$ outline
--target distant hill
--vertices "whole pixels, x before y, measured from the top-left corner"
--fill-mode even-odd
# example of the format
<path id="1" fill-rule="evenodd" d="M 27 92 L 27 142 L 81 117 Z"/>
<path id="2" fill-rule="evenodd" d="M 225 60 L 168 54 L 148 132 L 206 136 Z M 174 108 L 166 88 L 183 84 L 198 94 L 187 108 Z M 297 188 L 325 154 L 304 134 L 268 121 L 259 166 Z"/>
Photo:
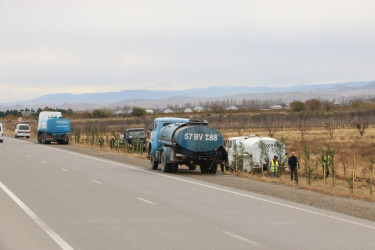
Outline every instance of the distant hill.
<path id="1" fill-rule="evenodd" d="M 164 107 L 168 104 L 177 104 L 189 102 L 200 102 L 212 100 L 216 100 L 231 99 L 235 100 L 250 99 L 264 100 L 269 99 L 279 99 L 286 103 L 296 100 L 305 100 L 313 98 L 331 99 L 336 98 L 342 98 L 350 96 L 375 95 L 375 81 L 369 82 L 352 82 L 331 84 L 313 85 L 300 85 L 291 87 L 269 88 L 271 87 L 221 86 L 216 86 L 204 88 L 195 88 L 175 91 L 157 90 L 126 90 L 118 92 L 75 94 L 64 93 L 58 94 L 45 95 L 35 99 L 11 104 L 0 104 L 0 109 L 17 108 L 29 107 L 29 108 L 49 106 L 51 107 L 72 108 L 77 110 L 98 108 L 101 107 L 111 107 L 127 105 L 131 106 L 135 105 L 143 107 Z"/>

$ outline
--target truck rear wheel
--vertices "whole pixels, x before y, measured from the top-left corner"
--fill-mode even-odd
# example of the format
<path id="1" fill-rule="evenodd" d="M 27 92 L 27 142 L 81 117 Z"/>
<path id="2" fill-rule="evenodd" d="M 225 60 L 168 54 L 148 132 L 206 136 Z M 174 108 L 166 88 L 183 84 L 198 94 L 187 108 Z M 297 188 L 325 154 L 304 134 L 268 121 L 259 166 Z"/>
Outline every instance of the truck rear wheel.
<path id="1" fill-rule="evenodd" d="M 216 174 L 217 170 L 217 164 L 213 164 L 211 167 L 210 169 L 209 167 L 209 173 L 214 174 Z"/>
<path id="2" fill-rule="evenodd" d="M 171 164 L 171 171 L 169 172 L 173 173 L 177 173 L 178 169 L 178 163 L 175 163 Z"/>
<path id="3" fill-rule="evenodd" d="M 164 172 L 168 173 L 171 172 L 171 163 L 166 163 L 164 151 L 161 156 L 161 171 Z"/>
<path id="4" fill-rule="evenodd" d="M 201 164 L 200 167 L 201 173 L 208 173 L 209 171 L 209 169 L 210 165 L 206 164 Z"/>
<path id="5" fill-rule="evenodd" d="M 51 144 L 51 141 L 46 141 L 46 139 L 47 135 L 45 134 L 43 134 L 42 137 L 42 143 L 45 144 Z"/>

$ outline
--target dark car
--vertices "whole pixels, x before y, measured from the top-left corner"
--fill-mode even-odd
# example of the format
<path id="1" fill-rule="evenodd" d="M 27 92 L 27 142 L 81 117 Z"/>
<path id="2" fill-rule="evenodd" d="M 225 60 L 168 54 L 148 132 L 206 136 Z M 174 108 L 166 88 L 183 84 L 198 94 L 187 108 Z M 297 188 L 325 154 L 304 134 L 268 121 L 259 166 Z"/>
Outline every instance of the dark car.
<path id="1" fill-rule="evenodd" d="M 124 130 L 126 131 L 122 134 L 119 139 L 120 144 L 125 144 L 125 143 L 132 147 L 141 144 L 143 148 L 143 151 L 145 151 L 147 146 L 146 133 L 145 129 L 141 128 L 132 128 Z"/>

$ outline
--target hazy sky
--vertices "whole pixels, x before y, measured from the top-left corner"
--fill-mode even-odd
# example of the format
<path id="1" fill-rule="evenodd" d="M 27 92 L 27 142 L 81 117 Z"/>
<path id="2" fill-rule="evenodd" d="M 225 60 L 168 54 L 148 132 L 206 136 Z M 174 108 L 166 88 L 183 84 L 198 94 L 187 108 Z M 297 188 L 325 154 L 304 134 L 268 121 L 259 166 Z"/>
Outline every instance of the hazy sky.
<path id="1" fill-rule="evenodd" d="M 82 93 L 116 91 L 130 89 L 181 89 L 216 85 L 247 86 L 284 86 L 342 82 L 355 80 L 364 81 L 375 80 L 375 0 L 369 0 L 176 0 L 102 0 L 0 0 L 0 103 L 31 99 L 49 93 Z"/>

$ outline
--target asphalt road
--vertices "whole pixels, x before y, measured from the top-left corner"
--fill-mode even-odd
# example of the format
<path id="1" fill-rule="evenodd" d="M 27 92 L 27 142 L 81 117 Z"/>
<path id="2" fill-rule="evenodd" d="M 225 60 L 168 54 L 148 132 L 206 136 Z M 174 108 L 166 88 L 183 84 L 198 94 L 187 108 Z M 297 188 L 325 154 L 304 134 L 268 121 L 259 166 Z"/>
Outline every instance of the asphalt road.
<path id="1" fill-rule="evenodd" d="M 107 160 L 63 150 L 53 145 L 40 145 L 26 139 L 15 139 L 6 137 L 0 148 L 0 249 L 161 249 L 375 249 L 375 223 L 373 222 L 257 194 L 185 178 L 176 174 L 166 174 L 141 167 Z"/>

